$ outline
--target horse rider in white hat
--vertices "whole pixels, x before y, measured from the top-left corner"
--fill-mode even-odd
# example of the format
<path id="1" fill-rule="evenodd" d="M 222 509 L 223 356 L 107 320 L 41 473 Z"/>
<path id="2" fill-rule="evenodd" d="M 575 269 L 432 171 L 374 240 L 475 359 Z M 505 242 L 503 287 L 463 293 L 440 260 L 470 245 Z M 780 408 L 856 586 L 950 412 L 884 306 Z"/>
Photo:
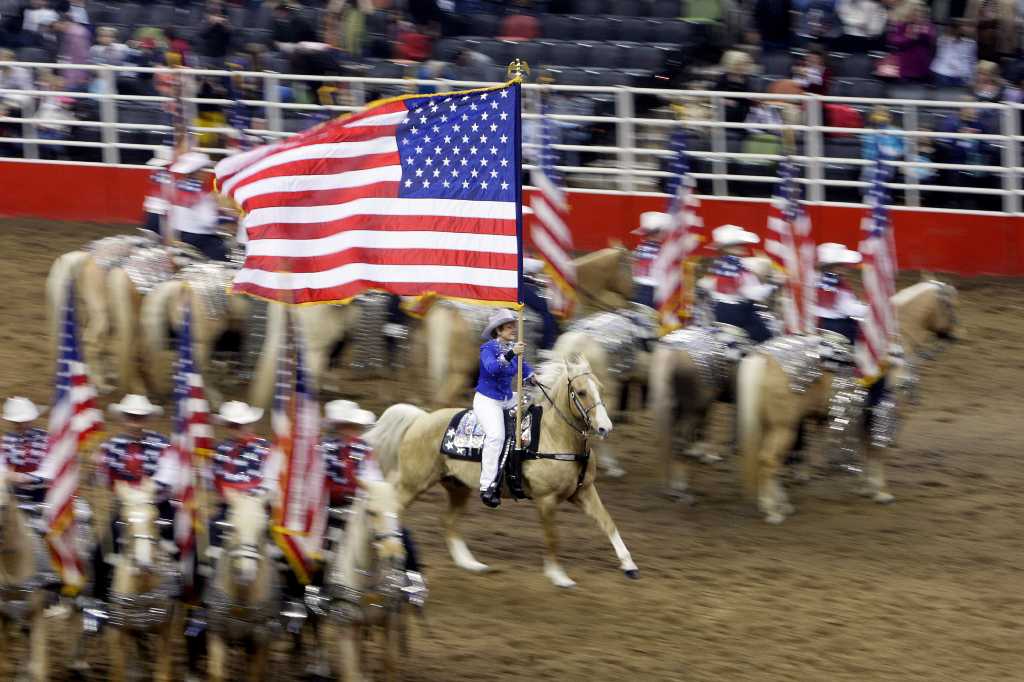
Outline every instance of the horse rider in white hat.
<path id="1" fill-rule="evenodd" d="M 641 236 L 642 240 L 635 249 L 633 255 L 633 276 L 637 302 L 654 308 L 654 293 L 656 284 L 650 275 L 652 265 L 659 252 L 665 236 L 671 226 L 671 216 L 667 213 L 655 211 L 648 211 L 641 214 L 639 227 L 632 231 L 632 234 Z"/>
<path id="2" fill-rule="evenodd" d="M 846 276 L 851 268 L 861 262 L 862 257 L 859 252 L 851 250 L 839 243 L 822 243 L 817 248 L 817 262 L 820 273 L 818 278 L 815 311 L 818 327 L 843 335 L 852 345 L 856 342 L 859 326 L 858 320 L 863 318 L 867 311 L 867 306 L 859 300 L 846 281 Z"/>
<path id="3" fill-rule="evenodd" d="M 31 426 L 32 422 L 38 419 L 44 411 L 27 398 L 15 396 L 7 399 L 3 406 L 2 419 L 10 424 L 9 430 L 4 433 L 0 447 L 0 466 L 6 467 L 8 480 L 14 484 L 15 493 L 18 497 L 40 504 L 45 496 L 45 483 L 36 473 L 47 451 L 47 432 L 40 428 Z"/>
<path id="4" fill-rule="evenodd" d="M 521 290 L 522 299 L 525 306 L 539 315 L 542 322 L 542 337 L 540 343 L 540 349 L 549 349 L 553 347 L 560 332 L 558 321 L 550 310 L 547 300 L 542 293 L 545 284 L 540 278 L 544 269 L 544 264 L 542 260 L 531 258 L 523 258 L 523 286 Z"/>
<path id="5" fill-rule="evenodd" d="M 221 525 L 228 512 L 227 495 L 229 490 L 245 493 L 276 490 L 277 481 L 275 459 L 271 457 L 271 449 L 268 440 L 253 433 L 253 425 L 263 417 L 263 410 L 240 401 L 227 401 L 222 404 L 216 419 L 225 426 L 228 436 L 216 445 L 208 473 L 208 481 L 215 492 L 216 505 L 210 526 L 210 557 L 214 559 L 222 539 Z"/>
<path id="6" fill-rule="evenodd" d="M 128 394 L 118 403 L 110 406 L 110 410 L 124 420 L 124 431 L 102 443 L 97 453 L 96 474 L 102 484 L 112 489 L 115 484 L 139 485 L 151 478 L 158 486 L 157 504 L 163 521 L 173 521 L 174 512 L 167 494 L 176 481 L 178 473 L 175 457 L 165 456 L 170 443 L 164 435 L 146 428 L 148 420 L 163 413 L 163 409 L 154 404 L 144 395 Z M 94 596 L 102 600 L 106 599 L 112 574 L 107 565 L 105 546 L 116 547 L 119 539 L 119 509 L 115 506 L 110 517 L 110 535 L 98 544 L 94 561 L 95 581 Z M 168 540 L 174 536 L 170 524 L 166 524 L 163 537 Z"/>
<path id="7" fill-rule="evenodd" d="M 159 234 L 162 228 L 161 222 L 167 214 L 169 199 L 172 195 L 172 177 L 167 167 L 172 163 L 173 151 L 169 146 L 161 146 L 156 149 L 153 156 L 146 164 L 151 169 L 147 191 L 143 204 L 144 214 L 143 228 Z"/>
<path id="8" fill-rule="evenodd" d="M 168 223 L 175 239 L 193 246 L 213 260 L 228 261 L 227 249 L 223 239 L 218 233 L 220 218 L 219 206 L 214 195 L 207 187 L 206 176 L 210 158 L 205 154 L 198 152 L 183 153 L 169 168 L 176 179 L 173 195 L 168 215 Z"/>
<path id="9" fill-rule="evenodd" d="M 710 277 L 706 278 L 708 292 L 712 300 L 713 314 L 716 321 L 744 329 L 754 343 L 761 343 L 773 336 L 764 321 L 757 313 L 755 304 L 765 302 L 775 287 L 760 282 L 756 275 L 747 268 L 742 259 L 749 247 L 760 242 L 758 236 L 738 226 L 732 225 L 722 225 L 712 232 L 713 246 L 720 254 L 712 264 Z"/>
<path id="10" fill-rule="evenodd" d="M 517 315 L 510 310 L 498 309 L 490 318 L 482 334 L 483 343 L 480 348 L 479 378 L 473 403 L 473 409 L 478 422 L 485 435 L 481 465 L 480 488 L 481 498 L 485 505 L 494 508 L 500 505 L 500 483 L 499 460 L 505 437 L 504 411 L 515 406 L 515 397 L 512 384 L 517 375 L 519 361 L 523 362 L 522 374 L 525 380 L 532 380 L 533 370 L 524 360 L 525 344 L 517 338 Z"/>
<path id="11" fill-rule="evenodd" d="M 340 510 L 348 507 L 356 496 L 361 483 L 385 480 L 371 448 L 363 437 L 366 431 L 376 423 L 376 417 L 372 412 L 360 408 L 358 404 L 349 400 L 335 400 L 325 404 L 324 409 L 326 428 L 319 447 L 325 461 L 325 473 L 330 495 L 329 503 L 331 508 Z M 406 555 L 406 570 L 411 580 L 422 586 L 422 577 L 416 548 L 407 529 L 403 527 L 402 532 Z M 341 515 L 331 513 L 330 526 L 337 528 L 341 522 Z"/>

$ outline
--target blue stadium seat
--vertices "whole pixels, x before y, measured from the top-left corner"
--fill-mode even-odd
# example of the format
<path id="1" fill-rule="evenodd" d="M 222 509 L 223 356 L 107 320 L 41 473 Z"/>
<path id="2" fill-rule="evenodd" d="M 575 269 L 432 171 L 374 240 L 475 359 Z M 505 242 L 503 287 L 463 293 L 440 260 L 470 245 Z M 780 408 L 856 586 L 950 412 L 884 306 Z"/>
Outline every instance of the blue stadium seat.
<path id="1" fill-rule="evenodd" d="M 604 11 L 604 4 L 603 0 L 575 0 L 575 12 L 578 14 L 593 15 L 602 14 Z"/>
<path id="2" fill-rule="evenodd" d="M 547 63 L 569 66 L 577 66 L 584 62 L 581 61 L 584 50 L 581 45 L 570 41 L 544 41 L 546 58 Z"/>
<path id="3" fill-rule="evenodd" d="M 654 0 L 651 9 L 651 16 L 655 17 L 670 18 L 680 18 L 683 13 L 682 2 L 679 0 Z"/>
<path id="4" fill-rule="evenodd" d="M 662 51 L 655 47 L 648 45 L 642 45 L 629 48 L 623 54 L 624 63 L 628 68 L 637 69 L 641 69 L 649 71 L 654 71 L 659 69 L 663 62 L 663 58 Z"/>
<path id="5" fill-rule="evenodd" d="M 619 45 L 612 43 L 596 43 L 585 50 L 586 66 L 590 67 L 611 68 L 617 68 L 623 66 L 626 49 Z"/>
<path id="6" fill-rule="evenodd" d="M 679 45 L 688 44 L 693 41 L 693 27 L 690 23 L 680 20 L 669 20 L 661 23 L 655 31 L 651 34 L 650 39 L 655 42 L 674 43 Z"/>
<path id="7" fill-rule="evenodd" d="M 499 34 L 500 20 L 498 16 L 487 14 L 474 14 L 469 17 L 469 22 L 472 34 L 487 37 L 493 37 Z"/>
<path id="8" fill-rule="evenodd" d="M 488 56 L 496 64 L 507 64 L 511 59 L 510 55 L 511 49 L 513 44 L 509 41 L 497 40 L 482 41 L 477 49 Z"/>
<path id="9" fill-rule="evenodd" d="M 634 42 L 645 42 L 651 39 L 653 33 L 661 22 L 655 19 L 649 19 L 638 17 L 622 17 L 620 27 L 621 33 L 612 38 L 616 40 L 622 40 Z"/>
<path id="10" fill-rule="evenodd" d="M 766 75 L 777 76 L 788 78 L 791 74 L 793 58 L 790 53 L 782 51 L 776 51 L 774 52 L 766 52 L 761 57 L 761 65 Z"/>
<path id="11" fill-rule="evenodd" d="M 434 58 L 440 60 L 448 62 L 453 62 L 456 56 L 461 50 L 463 46 L 463 40 L 460 38 L 443 38 L 434 44 L 433 49 L 433 54 Z"/>
<path id="12" fill-rule="evenodd" d="M 609 17 L 595 16 L 587 18 L 583 25 L 583 32 L 582 39 L 589 41 L 596 41 L 609 40 L 616 37 L 616 30 L 621 30 L 620 22 L 617 18 Z"/>
<path id="13" fill-rule="evenodd" d="M 564 39 L 568 37 L 577 37 L 571 32 L 575 29 L 573 17 L 565 15 L 549 14 L 545 14 L 541 16 L 541 29 L 543 37 L 555 39 Z"/>
<path id="14" fill-rule="evenodd" d="M 16 50 L 16 54 L 18 61 L 33 62 L 50 62 L 51 60 L 47 51 L 41 48 L 33 47 L 23 47 Z"/>
<path id="15" fill-rule="evenodd" d="M 161 28 L 173 24 L 174 20 L 174 6 L 162 3 L 157 3 L 150 6 L 147 20 L 149 24 Z"/>
<path id="16" fill-rule="evenodd" d="M 606 11 L 612 14 L 621 16 L 640 17 L 647 16 L 650 10 L 649 3 L 644 0 L 607 0 Z"/>
<path id="17" fill-rule="evenodd" d="M 831 67 L 835 76 L 841 78 L 872 78 L 874 73 L 874 60 L 869 54 L 849 54 L 837 57 L 830 60 Z"/>

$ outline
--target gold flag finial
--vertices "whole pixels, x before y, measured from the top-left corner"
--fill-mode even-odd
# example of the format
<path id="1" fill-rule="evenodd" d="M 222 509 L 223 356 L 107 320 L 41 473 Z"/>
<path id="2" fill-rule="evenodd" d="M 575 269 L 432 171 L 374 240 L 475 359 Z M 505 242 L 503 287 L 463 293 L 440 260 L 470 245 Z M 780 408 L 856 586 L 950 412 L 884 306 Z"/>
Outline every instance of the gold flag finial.
<path id="1" fill-rule="evenodd" d="M 515 58 L 509 65 L 507 69 L 507 76 L 510 81 L 522 81 L 530 72 L 530 68 L 527 62 L 519 58 Z"/>

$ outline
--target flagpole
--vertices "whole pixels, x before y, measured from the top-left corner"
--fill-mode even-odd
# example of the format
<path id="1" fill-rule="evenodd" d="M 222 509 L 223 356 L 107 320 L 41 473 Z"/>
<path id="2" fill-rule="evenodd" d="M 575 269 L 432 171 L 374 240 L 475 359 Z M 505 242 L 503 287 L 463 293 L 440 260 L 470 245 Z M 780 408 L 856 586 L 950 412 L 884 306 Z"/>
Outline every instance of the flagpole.
<path id="1" fill-rule="evenodd" d="M 522 408 L 524 355 L 520 354 L 517 359 L 516 391 L 515 396 L 515 437 L 514 444 L 517 451 L 522 449 Z M 517 58 L 508 65 L 507 74 L 510 80 L 521 83 L 525 75 L 529 74 L 529 66 L 524 60 Z M 521 291 L 517 295 L 518 302 L 516 343 L 523 343 L 524 333 L 524 308 Z M 518 228 L 520 233 L 519 242 L 519 274 L 517 290 L 522 288 L 522 234 L 521 213 L 522 199 L 521 187 L 517 197 L 519 205 L 517 212 L 520 218 Z M 519 103 L 520 117 L 523 104 L 521 97 Z M 521 143 L 516 155 L 521 154 Z M 522 167 L 518 163 L 516 167 Z"/>

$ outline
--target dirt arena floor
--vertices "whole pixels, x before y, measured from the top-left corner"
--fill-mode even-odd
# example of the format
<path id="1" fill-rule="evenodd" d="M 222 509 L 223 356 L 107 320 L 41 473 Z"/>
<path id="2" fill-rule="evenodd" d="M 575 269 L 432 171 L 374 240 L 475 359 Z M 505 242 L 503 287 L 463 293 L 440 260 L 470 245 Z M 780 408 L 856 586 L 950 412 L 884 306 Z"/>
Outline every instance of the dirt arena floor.
<path id="1" fill-rule="evenodd" d="M 909 415 L 889 468 L 896 504 L 883 507 L 855 496 L 853 479 L 823 472 L 808 484 L 789 488 L 799 512 L 780 527 L 767 526 L 741 498 L 735 460 L 696 470 L 697 505 L 687 507 L 659 497 L 648 419 L 637 414 L 612 436 L 629 474 L 623 481 L 603 481 L 598 488 L 642 572 L 640 581 L 626 581 L 605 538 L 584 515 L 567 506 L 560 518 L 564 565 L 579 587 L 567 592 L 552 587 L 541 573 L 542 537 L 530 504 L 507 502 L 496 512 L 474 504 L 464 527 L 471 548 L 496 570 L 482 577 L 457 571 L 450 562 L 437 526 L 443 497 L 436 491 L 413 506 L 406 518 L 420 545 L 430 586 L 429 631 L 415 624 L 403 679 L 412 682 L 524 680 L 651 681 L 1024 680 L 1024 512 L 1020 391 L 1024 350 L 1024 280 L 954 279 L 961 292 L 961 313 L 969 338 L 923 369 L 922 404 Z M 51 398 L 52 365 L 44 350 L 43 282 L 53 257 L 97 237 L 123 231 L 109 226 L 0 220 L 0 259 L 4 283 L 0 306 L 0 395 L 22 394 L 44 404 Z M 300 679 L 282 653 L 275 655 L 275 680 Z M 102 679 L 102 651 L 92 652 L 97 679 Z M 61 651 L 62 624 L 55 622 L 54 651 Z M 55 677 L 62 679 L 63 660 L 55 662 Z M 729 410 L 722 409 L 723 439 Z"/>

